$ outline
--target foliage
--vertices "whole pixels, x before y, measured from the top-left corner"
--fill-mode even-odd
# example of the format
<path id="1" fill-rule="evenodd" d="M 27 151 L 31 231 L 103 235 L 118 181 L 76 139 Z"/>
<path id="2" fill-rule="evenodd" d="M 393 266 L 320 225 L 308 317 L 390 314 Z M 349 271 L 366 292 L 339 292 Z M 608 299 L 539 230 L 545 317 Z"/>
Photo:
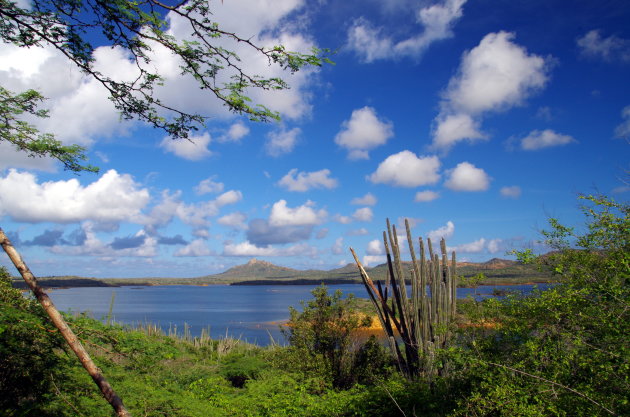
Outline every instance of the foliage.
<path id="1" fill-rule="evenodd" d="M 228 44 L 245 46 L 272 64 L 293 73 L 306 66 L 320 66 L 331 61 L 326 57 L 327 51 L 314 49 L 310 54 L 287 51 L 283 45 L 267 46 L 258 45 L 252 40 L 224 30 L 213 19 L 209 0 L 194 0 L 172 4 L 151 0 L 134 1 L 120 0 L 106 2 L 95 0 L 73 0 L 69 1 L 31 0 L 31 8 L 24 8 L 11 0 L 0 0 L 0 38 L 3 42 L 26 48 L 47 46 L 55 48 L 84 73 L 99 82 L 108 92 L 111 100 L 123 119 L 137 119 L 164 130 L 174 138 L 188 138 L 189 132 L 203 126 L 205 117 L 176 108 L 156 96 L 155 91 L 165 80 L 151 63 L 152 51 L 160 46 L 179 58 L 181 74 L 192 76 L 200 88 L 208 91 L 232 111 L 256 121 L 278 120 L 278 114 L 262 105 L 251 104 L 251 99 L 247 95 L 251 89 L 268 90 L 280 90 L 290 88 L 284 80 L 276 77 L 266 78 L 253 74 L 244 66 L 236 52 L 223 46 Z M 49 156 L 59 159 L 67 169 L 93 171 L 94 167 L 81 165 L 79 161 L 86 158 L 81 147 L 63 147 L 51 134 L 39 135 L 35 128 L 16 118 L 24 112 L 40 117 L 46 117 L 46 111 L 35 110 L 36 106 L 44 97 L 32 90 L 15 94 L 0 89 L 0 140 L 7 140 L 30 155 Z M 138 74 L 130 80 L 114 79 L 96 69 L 92 39 L 106 40 L 111 47 L 120 48 L 134 63 Z M 191 29 L 186 39 L 177 39 L 169 33 L 169 18 L 187 23 Z"/>
<path id="2" fill-rule="evenodd" d="M 235 387 L 242 388 L 247 381 L 257 378 L 268 365 L 259 355 L 255 355 L 252 351 L 243 353 L 240 352 L 227 355 L 221 360 L 221 371 L 225 378 Z"/>
<path id="3" fill-rule="evenodd" d="M 356 331 L 371 324 L 371 318 L 361 314 L 357 314 L 354 307 L 356 303 L 352 294 L 342 299 L 342 293 L 339 289 L 329 296 L 326 285 L 322 285 L 312 291 L 313 299 L 306 303 L 302 302 L 302 312 L 290 306 L 290 319 L 288 323 L 288 330 L 282 329 L 289 342 L 303 362 L 325 373 L 330 372 L 334 387 L 347 387 L 357 380 L 353 374 L 355 352 L 357 343 L 354 337 Z"/>
<path id="4" fill-rule="evenodd" d="M 307 374 L 277 361 L 279 352 L 289 352 L 292 348 L 276 346 L 263 349 L 239 343 L 227 355 L 207 346 L 198 347 L 189 341 L 113 325 L 107 326 L 84 315 L 68 318 L 92 356 L 124 398 L 126 406 L 133 415 L 181 417 L 232 416 L 341 416 L 398 415 L 399 411 L 392 397 L 408 412 L 415 407 L 425 410 L 415 401 L 420 398 L 426 400 L 428 392 L 425 388 L 406 385 L 400 378 L 383 378 L 371 386 L 355 385 L 345 390 L 334 389 L 324 377 L 314 374 Z M 79 415 L 92 416 L 110 416 L 111 411 L 78 363 L 69 360 L 63 369 L 64 377 L 55 378 L 55 384 L 42 391 L 42 404 L 33 412 L 25 402 L 15 406 L 15 415 L 70 417 Z M 235 387 L 231 380 L 232 375 L 250 375 L 240 388 Z M 51 354 L 65 356 L 57 350 Z M 50 372 L 51 368 L 43 367 L 43 371 Z"/>
<path id="5" fill-rule="evenodd" d="M 79 162 L 87 159 L 84 153 L 85 149 L 77 145 L 66 146 L 54 139 L 52 134 L 39 134 L 35 127 L 20 119 L 20 115 L 26 114 L 41 118 L 48 117 L 48 112 L 37 108 L 44 99 L 36 90 L 28 90 L 19 94 L 14 94 L 0 86 L 0 141 L 6 141 L 14 145 L 18 150 L 23 151 L 30 157 L 43 156 L 47 155 L 56 159 L 63 163 L 65 169 L 75 171 L 99 172 L 97 168 L 90 165 L 83 165 Z"/>
<path id="6" fill-rule="evenodd" d="M 630 246 L 629 205 L 615 202 L 603 196 L 580 197 L 590 204 L 582 207 L 587 219 L 585 232 L 580 233 L 554 219 L 550 220 L 551 229 L 542 233 L 546 241 L 556 251 L 535 260 L 552 269 L 562 278 L 562 284 L 530 297 L 511 296 L 503 303 L 492 302 L 491 308 L 498 308 L 502 325 L 488 336 L 475 338 L 471 342 L 472 354 L 468 371 L 478 375 L 473 393 L 461 401 L 458 415 L 570 415 L 574 416 L 625 415 L 630 414 L 630 342 L 627 336 L 630 332 Z"/>
<path id="7" fill-rule="evenodd" d="M 477 287 L 488 278 L 486 276 L 484 273 L 480 273 L 470 276 L 459 276 L 459 287 L 470 287 L 475 289 L 475 295 Z"/>
<path id="8" fill-rule="evenodd" d="M 49 322 L 41 307 L 32 299 L 25 298 L 20 291 L 11 287 L 10 277 L 5 268 L 0 267 L 0 414 L 7 416 L 18 415 L 16 410 L 21 410 L 19 415 L 46 415 L 43 409 L 46 403 L 54 381 L 61 381 L 65 379 L 62 373 L 64 358 L 56 352 L 61 348 L 63 341 Z"/>

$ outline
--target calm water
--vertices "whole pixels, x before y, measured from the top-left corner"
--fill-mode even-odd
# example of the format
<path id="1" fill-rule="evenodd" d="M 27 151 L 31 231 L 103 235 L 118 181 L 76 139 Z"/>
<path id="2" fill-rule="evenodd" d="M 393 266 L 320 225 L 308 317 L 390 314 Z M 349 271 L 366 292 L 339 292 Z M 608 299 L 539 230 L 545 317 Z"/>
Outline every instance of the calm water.
<path id="1" fill-rule="evenodd" d="M 299 308 L 299 301 L 312 299 L 310 292 L 316 286 L 230 286 L 216 285 L 203 287 L 191 286 L 180 286 L 77 288 L 50 291 L 50 295 L 58 309 L 68 312 L 87 312 L 96 319 L 104 319 L 108 312 L 113 292 L 115 297 L 112 319 L 119 323 L 132 324 L 151 322 L 160 325 L 165 331 L 176 326 L 179 333 L 183 332 L 184 324 L 188 325 L 193 336 L 199 336 L 203 328 L 209 328 L 211 337 L 220 338 L 226 335 L 262 345 L 268 345 L 272 339 L 284 343 L 278 323 L 289 318 L 288 306 Z M 512 291 L 531 292 L 532 286 L 484 286 L 477 288 L 477 296 L 490 296 L 494 288 Z M 332 291 L 339 289 L 345 294 L 353 293 L 358 297 L 368 297 L 365 288 L 359 284 L 329 286 Z M 470 288 L 459 288 L 457 298 L 463 298 L 474 293 Z M 538 287 L 544 289 L 544 285 Z"/>

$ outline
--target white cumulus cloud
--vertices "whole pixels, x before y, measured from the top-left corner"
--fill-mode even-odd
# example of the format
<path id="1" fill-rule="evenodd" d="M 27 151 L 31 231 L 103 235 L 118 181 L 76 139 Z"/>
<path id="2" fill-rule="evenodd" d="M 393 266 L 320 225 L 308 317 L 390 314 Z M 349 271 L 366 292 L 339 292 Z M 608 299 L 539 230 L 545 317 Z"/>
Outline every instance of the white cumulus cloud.
<path id="1" fill-rule="evenodd" d="M 224 188 L 224 184 L 220 182 L 215 181 L 216 176 L 212 176 L 203 180 L 194 188 L 195 192 L 199 195 L 210 193 L 215 193 L 222 192 Z"/>
<path id="2" fill-rule="evenodd" d="M 386 256 L 384 255 L 366 255 L 362 258 L 362 262 L 363 266 L 374 266 L 385 263 L 386 261 Z"/>
<path id="3" fill-rule="evenodd" d="M 235 212 L 223 216 L 217 219 L 217 223 L 226 226 L 236 229 L 243 230 L 247 230 L 247 224 L 244 222 L 247 220 L 247 216 L 240 212 Z"/>
<path id="4" fill-rule="evenodd" d="M 273 204 L 269 219 L 269 224 L 276 227 L 283 226 L 310 226 L 320 224 L 325 220 L 327 213 L 324 209 L 317 210 L 313 208 L 314 204 L 313 202 L 309 201 L 303 205 L 293 208 L 288 207 L 286 200 L 281 200 Z"/>
<path id="5" fill-rule="evenodd" d="M 437 41 L 453 37 L 452 27 L 463 14 L 463 6 L 467 0 L 444 0 L 434 4 L 419 8 L 416 12 L 416 22 L 423 27 L 422 33 L 396 41 L 386 33 L 386 28 L 380 27 L 376 28 L 364 18 L 357 19 L 349 29 L 347 44 L 353 50 L 366 62 L 372 62 L 376 60 L 408 57 L 419 58 L 431 44 Z"/>
<path id="6" fill-rule="evenodd" d="M 352 215 L 352 218 L 358 221 L 367 222 L 371 222 L 373 218 L 373 213 L 372 209 L 368 207 L 363 207 L 365 208 L 360 208 L 355 211 Z"/>
<path id="7" fill-rule="evenodd" d="M 307 256 L 314 257 L 317 253 L 317 249 L 305 243 L 303 243 L 281 248 L 271 246 L 259 247 L 247 241 L 238 244 L 228 243 L 224 245 L 223 255 L 228 256 L 254 256 L 258 257 L 265 256 Z"/>
<path id="8" fill-rule="evenodd" d="M 338 186 L 338 180 L 330 177 L 331 172 L 327 169 L 323 169 L 315 172 L 298 172 L 297 167 L 289 171 L 277 184 L 291 191 L 304 192 L 314 188 L 332 189 Z"/>
<path id="9" fill-rule="evenodd" d="M 375 109 L 367 106 L 353 111 L 350 119 L 342 122 L 342 130 L 335 136 L 335 143 L 347 149 L 349 159 L 369 159 L 368 151 L 378 146 L 385 144 L 393 135 L 393 126 L 391 122 L 387 122 L 378 118 Z"/>
<path id="10" fill-rule="evenodd" d="M 177 257 L 197 257 L 214 255 L 215 254 L 206 244 L 204 239 L 196 239 L 189 244 L 175 251 L 173 255 Z"/>
<path id="11" fill-rule="evenodd" d="M 535 130 L 531 132 L 525 137 L 520 140 L 522 150 L 537 150 L 552 147 L 565 145 L 576 142 L 574 138 L 568 135 L 559 134 L 552 130 L 548 129 L 541 131 Z"/>
<path id="12" fill-rule="evenodd" d="M 405 150 L 399 153 L 391 155 L 380 163 L 376 171 L 367 178 L 372 182 L 388 184 L 403 187 L 414 187 L 435 183 L 440 180 L 440 175 L 438 171 L 440 167 L 440 160 L 435 156 L 418 157 L 412 152 Z"/>
<path id="13" fill-rule="evenodd" d="M 523 103 L 528 96 L 544 87 L 548 80 L 548 65 L 544 58 L 529 53 L 521 46 L 513 42 L 514 33 L 502 32 L 487 34 L 477 46 L 463 55 L 458 73 L 452 78 L 443 94 L 440 112 L 434 122 L 432 148 L 447 151 L 458 142 L 465 140 L 474 141 L 488 138 L 480 130 L 480 120 L 484 113 L 502 111 Z"/>
<path id="14" fill-rule="evenodd" d="M 340 237 L 335 240 L 335 242 L 331 248 L 331 252 L 338 255 L 344 253 L 345 249 L 344 248 L 344 243 L 343 245 L 344 237 Z"/>
<path id="15" fill-rule="evenodd" d="M 334 220 L 342 224 L 347 224 L 352 223 L 352 218 L 349 216 L 345 216 L 337 214 L 337 215 L 334 216 Z"/>
<path id="16" fill-rule="evenodd" d="M 466 243 L 452 247 L 448 247 L 448 251 L 454 251 L 457 253 L 479 253 L 486 252 L 492 254 L 494 254 L 502 250 L 503 250 L 503 239 L 494 239 L 488 240 L 484 238 L 480 238 L 472 242 Z"/>
<path id="17" fill-rule="evenodd" d="M 66 144 L 78 144 L 88 147 L 96 137 L 109 137 L 115 134 L 124 134 L 130 123 L 121 123 L 119 114 L 108 99 L 108 92 L 100 83 L 84 75 L 66 58 L 58 51 L 48 46 L 22 48 L 3 42 L 0 46 L 0 85 L 14 92 L 20 92 L 32 88 L 36 89 L 47 99 L 40 108 L 50 109 L 48 118 L 37 118 L 30 120 L 41 132 L 54 133 L 59 140 Z M 97 48 L 94 53 L 95 69 L 121 80 L 128 80 L 137 72 L 120 48 Z M 103 64 L 110 60 L 122 61 L 114 68 L 108 68 Z"/>
<path id="18" fill-rule="evenodd" d="M 452 221 L 448 221 L 446 225 L 439 228 L 431 231 L 427 233 L 427 237 L 431 239 L 433 242 L 437 242 L 442 239 L 442 238 L 446 240 L 450 238 L 454 234 L 455 230 L 455 226 Z"/>
<path id="19" fill-rule="evenodd" d="M 528 54 L 526 50 L 513 42 L 514 34 L 505 32 L 487 34 L 477 47 L 464 54 L 458 75 L 449 81 L 449 85 L 444 95 L 450 107 L 458 111 L 473 115 L 492 110 L 496 111 L 505 109 L 519 104 L 534 91 L 543 87 L 547 81 L 546 69 L 547 65 L 542 57 Z"/>
<path id="20" fill-rule="evenodd" d="M 271 132 L 267 135 L 267 141 L 265 145 L 266 152 L 271 156 L 276 157 L 286 154 L 291 153 L 297 144 L 299 135 L 301 134 L 301 128 L 294 128 L 290 130 L 282 130 Z"/>
<path id="21" fill-rule="evenodd" d="M 218 142 L 240 142 L 242 138 L 249 134 L 250 130 L 243 122 L 239 121 L 233 124 L 232 124 L 226 133 L 218 138 Z"/>
<path id="22" fill-rule="evenodd" d="M 500 192 L 503 197 L 510 198 L 515 198 L 513 199 L 519 198 L 522 192 L 521 188 L 518 186 L 505 186 L 500 189 Z"/>
<path id="23" fill-rule="evenodd" d="M 209 218 L 218 215 L 221 208 L 227 205 L 235 204 L 243 199 L 241 191 L 231 190 L 218 196 L 216 199 L 197 203 L 187 204 L 180 202 L 173 206 L 174 211 L 172 214 L 177 216 L 184 223 L 193 227 L 199 236 L 204 236 L 208 233 L 202 230 L 210 225 Z"/>
<path id="24" fill-rule="evenodd" d="M 453 248 L 448 247 L 449 252 L 454 250 L 457 253 L 479 253 L 483 252 L 486 246 L 486 238 L 481 238 L 472 242 L 459 245 Z"/>
<path id="25" fill-rule="evenodd" d="M 193 161 L 197 161 L 208 157 L 212 155 L 212 152 L 207 148 L 211 141 L 210 135 L 206 132 L 201 135 L 192 135 L 187 139 L 174 139 L 170 137 L 164 137 L 160 144 L 160 146 L 168 152 L 172 153 L 181 158 Z"/>
<path id="26" fill-rule="evenodd" d="M 433 140 L 432 147 L 435 149 L 448 150 L 456 143 L 463 140 L 471 142 L 488 139 L 488 136 L 480 131 L 480 124 L 478 120 L 473 119 L 469 114 L 457 113 L 455 114 L 440 114 L 435 120 L 435 126 L 433 134 Z"/>
<path id="27" fill-rule="evenodd" d="M 493 254 L 498 252 L 502 250 L 503 244 L 503 243 L 502 239 L 492 239 L 488 242 L 487 246 L 488 252 Z"/>
<path id="28" fill-rule="evenodd" d="M 368 193 L 362 197 L 359 197 L 352 199 L 350 204 L 357 205 L 374 206 L 377 202 L 378 201 L 376 197 L 371 193 Z"/>
<path id="29" fill-rule="evenodd" d="M 415 194 L 414 202 L 429 202 L 435 200 L 439 198 L 439 193 L 434 191 L 426 190 L 424 191 L 420 191 Z"/>
<path id="30" fill-rule="evenodd" d="M 374 256 L 379 255 L 384 255 L 384 250 L 383 245 L 381 241 L 377 239 L 376 239 L 369 242 L 366 250 L 366 254 Z"/>
<path id="31" fill-rule="evenodd" d="M 130 175 L 120 174 L 114 170 L 107 171 L 96 181 L 84 186 L 75 178 L 65 181 L 54 181 L 38 183 L 36 175 L 29 173 L 12 170 L 4 177 L 0 177 L 0 214 L 9 216 L 17 221 L 68 223 L 90 220 L 101 222 L 111 222 L 128 221 L 139 216 L 142 209 L 148 204 L 150 197 L 148 190 L 136 183 Z"/>
<path id="32" fill-rule="evenodd" d="M 614 35 L 604 38 L 601 34 L 599 30 L 591 30 L 582 37 L 577 39 L 577 44 L 583 55 L 589 58 L 600 59 L 607 61 L 613 61 L 618 60 L 624 62 L 630 62 L 630 40 L 618 37 Z"/>
<path id="33" fill-rule="evenodd" d="M 243 242 L 238 244 L 233 244 L 231 243 L 224 245 L 223 255 L 228 256 L 279 256 L 279 250 L 271 246 L 263 247 L 259 247 L 249 242 Z"/>
<path id="34" fill-rule="evenodd" d="M 455 191 L 484 191 L 488 189 L 490 181 L 490 178 L 484 170 L 476 167 L 474 165 L 467 162 L 462 162 L 453 169 L 447 172 L 448 178 L 445 184 L 446 187 Z"/>
<path id="35" fill-rule="evenodd" d="M 220 207 L 230 204 L 233 204 L 242 200 L 242 192 L 234 190 L 230 190 L 220 195 L 215 201 L 216 205 Z"/>

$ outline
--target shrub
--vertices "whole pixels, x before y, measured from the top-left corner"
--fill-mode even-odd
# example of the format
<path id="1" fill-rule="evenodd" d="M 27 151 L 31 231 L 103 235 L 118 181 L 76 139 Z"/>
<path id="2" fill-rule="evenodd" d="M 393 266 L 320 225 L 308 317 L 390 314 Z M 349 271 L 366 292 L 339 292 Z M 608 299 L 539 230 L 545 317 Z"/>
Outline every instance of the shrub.
<path id="1" fill-rule="evenodd" d="M 460 399 L 460 408 L 457 415 L 570 415 L 575 416 L 630 415 L 630 338 L 630 216 L 630 207 L 601 196 L 580 197 L 589 203 L 583 207 L 587 220 L 585 229 L 580 233 L 554 219 L 550 220 L 551 230 L 543 232 L 546 243 L 555 250 L 550 254 L 535 259 L 529 252 L 521 254 L 522 259 L 529 258 L 552 270 L 561 277 L 562 284 L 529 297 L 509 297 L 499 305 L 503 324 L 488 337 L 473 339 L 469 375 L 475 387 L 469 397 Z"/>
<path id="2" fill-rule="evenodd" d="M 249 353 L 232 353 L 224 357 L 221 362 L 221 372 L 232 385 L 237 388 L 242 388 L 248 380 L 256 379 L 263 370 L 269 366 L 262 357 Z"/>
<path id="3" fill-rule="evenodd" d="M 41 408 L 47 401 L 48 395 L 53 389 L 52 384 L 53 380 L 59 381 L 63 379 L 62 370 L 63 361 L 55 352 L 63 347 L 63 340 L 52 326 L 40 305 L 32 299 L 24 297 L 19 290 L 12 287 L 11 278 L 5 268 L 0 267 L 0 414 L 7 416 L 16 415 L 20 409 L 19 415 L 45 415 Z"/>
<path id="4" fill-rule="evenodd" d="M 342 298 L 342 292 L 337 290 L 330 296 L 324 284 L 312 291 L 313 299 L 306 303 L 302 302 L 302 312 L 290 306 L 290 319 L 288 323 L 288 330 L 283 330 L 293 348 L 303 355 L 303 359 L 305 366 L 320 368 L 321 372 L 325 373 L 329 372 L 334 387 L 348 387 L 357 380 L 352 373 L 355 351 L 357 347 L 353 335 L 355 331 L 371 324 L 371 318 L 357 313 L 355 309 L 355 299 L 351 293 L 347 298 Z"/>

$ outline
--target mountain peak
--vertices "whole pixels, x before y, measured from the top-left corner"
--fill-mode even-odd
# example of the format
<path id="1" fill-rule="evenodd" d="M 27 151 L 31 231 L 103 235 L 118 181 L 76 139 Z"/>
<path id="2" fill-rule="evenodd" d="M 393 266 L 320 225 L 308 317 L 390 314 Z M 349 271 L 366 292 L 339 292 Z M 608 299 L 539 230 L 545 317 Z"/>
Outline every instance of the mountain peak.
<path id="1" fill-rule="evenodd" d="M 483 265 L 483 266 L 491 269 L 495 269 L 508 268 L 518 263 L 516 261 L 497 258 L 492 258 L 492 259 L 481 264 Z"/>
<path id="2" fill-rule="evenodd" d="M 253 258 L 244 264 L 235 266 L 218 275 L 222 276 L 246 278 L 271 278 L 286 275 L 294 276 L 297 271 L 295 269 L 278 266 L 266 261 Z"/>
<path id="3" fill-rule="evenodd" d="M 259 260 L 255 258 L 252 258 L 252 259 L 248 261 L 246 265 L 253 266 L 275 266 L 271 263 L 263 260 Z"/>

